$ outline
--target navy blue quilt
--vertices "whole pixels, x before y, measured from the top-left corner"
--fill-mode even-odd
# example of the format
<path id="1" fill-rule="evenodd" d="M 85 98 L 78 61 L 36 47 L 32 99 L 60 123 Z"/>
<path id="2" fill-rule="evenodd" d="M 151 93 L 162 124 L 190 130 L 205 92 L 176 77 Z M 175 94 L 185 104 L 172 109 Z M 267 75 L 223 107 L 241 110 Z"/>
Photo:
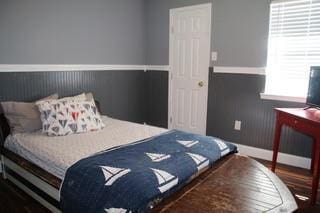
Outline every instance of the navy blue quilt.
<path id="1" fill-rule="evenodd" d="M 121 212 L 144 212 L 150 210 L 153 206 L 185 185 L 191 180 L 192 176 L 208 167 L 216 161 L 226 155 L 237 151 L 236 146 L 217 138 L 187 133 L 180 131 L 174 130 L 167 133 L 115 149 L 107 150 L 90 157 L 81 160 L 68 169 L 61 189 L 60 196 L 61 211 L 66 212 L 75 212 L 79 213 L 84 212 L 108 212 L 112 213 Z"/>

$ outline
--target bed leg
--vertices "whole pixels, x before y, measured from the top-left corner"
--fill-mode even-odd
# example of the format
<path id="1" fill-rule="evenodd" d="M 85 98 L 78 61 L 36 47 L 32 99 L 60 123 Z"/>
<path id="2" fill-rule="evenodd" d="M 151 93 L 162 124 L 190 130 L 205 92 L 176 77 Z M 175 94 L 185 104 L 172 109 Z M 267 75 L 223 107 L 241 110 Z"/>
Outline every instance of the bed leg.
<path id="1" fill-rule="evenodd" d="M 2 171 L 2 175 L 3 179 L 7 179 L 5 167 L 4 160 L 4 158 L 1 154 L 1 163 L 0 161 L 1 165 L 0 164 Z"/>

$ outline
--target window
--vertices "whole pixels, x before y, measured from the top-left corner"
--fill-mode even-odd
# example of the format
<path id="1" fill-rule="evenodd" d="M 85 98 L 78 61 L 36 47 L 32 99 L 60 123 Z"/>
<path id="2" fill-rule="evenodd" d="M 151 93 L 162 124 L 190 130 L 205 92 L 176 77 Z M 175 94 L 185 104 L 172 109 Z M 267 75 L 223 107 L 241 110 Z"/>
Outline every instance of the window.
<path id="1" fill-rule="evenodd" d="M 265 94 L 280 96 L 299 97 L 306 97 L 307 94 L 310 66 L 316 65 L 320 65 L 320 0 L 277 0 L 271 2 L 270 15 L 269 40 L 268 52 L 267 73 Z"/>

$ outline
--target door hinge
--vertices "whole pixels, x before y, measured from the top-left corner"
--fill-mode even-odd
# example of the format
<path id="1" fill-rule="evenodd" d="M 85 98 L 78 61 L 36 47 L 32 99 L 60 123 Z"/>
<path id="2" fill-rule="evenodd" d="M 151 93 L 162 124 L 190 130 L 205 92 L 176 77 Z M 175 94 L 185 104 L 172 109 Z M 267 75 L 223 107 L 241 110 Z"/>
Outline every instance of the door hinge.
<path id="1" fill-rule="evenodd" d="M 171 26 L 171 34 L 174 34 L 174 28 L 175 27 Z"/>
<path id="2" fill-rule="evenodd" d="M 172 123 L 172 119 L 173 120 L 171 116 L 170 118 L 170 123 Z"/>
<path id="3" fill-rule="evenodd" d="M 171 80 L 173 79 L 173 73 L 170 74 Z"/>

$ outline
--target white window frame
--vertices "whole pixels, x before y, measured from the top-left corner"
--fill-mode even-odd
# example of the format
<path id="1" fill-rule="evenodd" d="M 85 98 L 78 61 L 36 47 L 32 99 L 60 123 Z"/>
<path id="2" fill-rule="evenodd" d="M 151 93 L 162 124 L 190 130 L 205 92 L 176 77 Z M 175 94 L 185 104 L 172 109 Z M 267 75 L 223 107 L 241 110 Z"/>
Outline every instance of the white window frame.
<path id="1" fill-rule="evenodd" d="M 306 97 L 289 96 L 273 94 L 269 94 L 266 92 L 260 94 L 261 99 L 270 100 L 286 101 L 291 102 L 306 103 Z M 274 0 L 270 3 L 274 2 L 278 2 L 285 1 L 287 0 Z M 271 3 L 270 5 L 270 23 L 271 25 Z M 269 27 L 269 34 L 270 32 L 270 26 Z M 267 72 L 266 74 L 266 79 L 267 77 Z M 266 83 L 267 85 L 267 82 Z"/>

